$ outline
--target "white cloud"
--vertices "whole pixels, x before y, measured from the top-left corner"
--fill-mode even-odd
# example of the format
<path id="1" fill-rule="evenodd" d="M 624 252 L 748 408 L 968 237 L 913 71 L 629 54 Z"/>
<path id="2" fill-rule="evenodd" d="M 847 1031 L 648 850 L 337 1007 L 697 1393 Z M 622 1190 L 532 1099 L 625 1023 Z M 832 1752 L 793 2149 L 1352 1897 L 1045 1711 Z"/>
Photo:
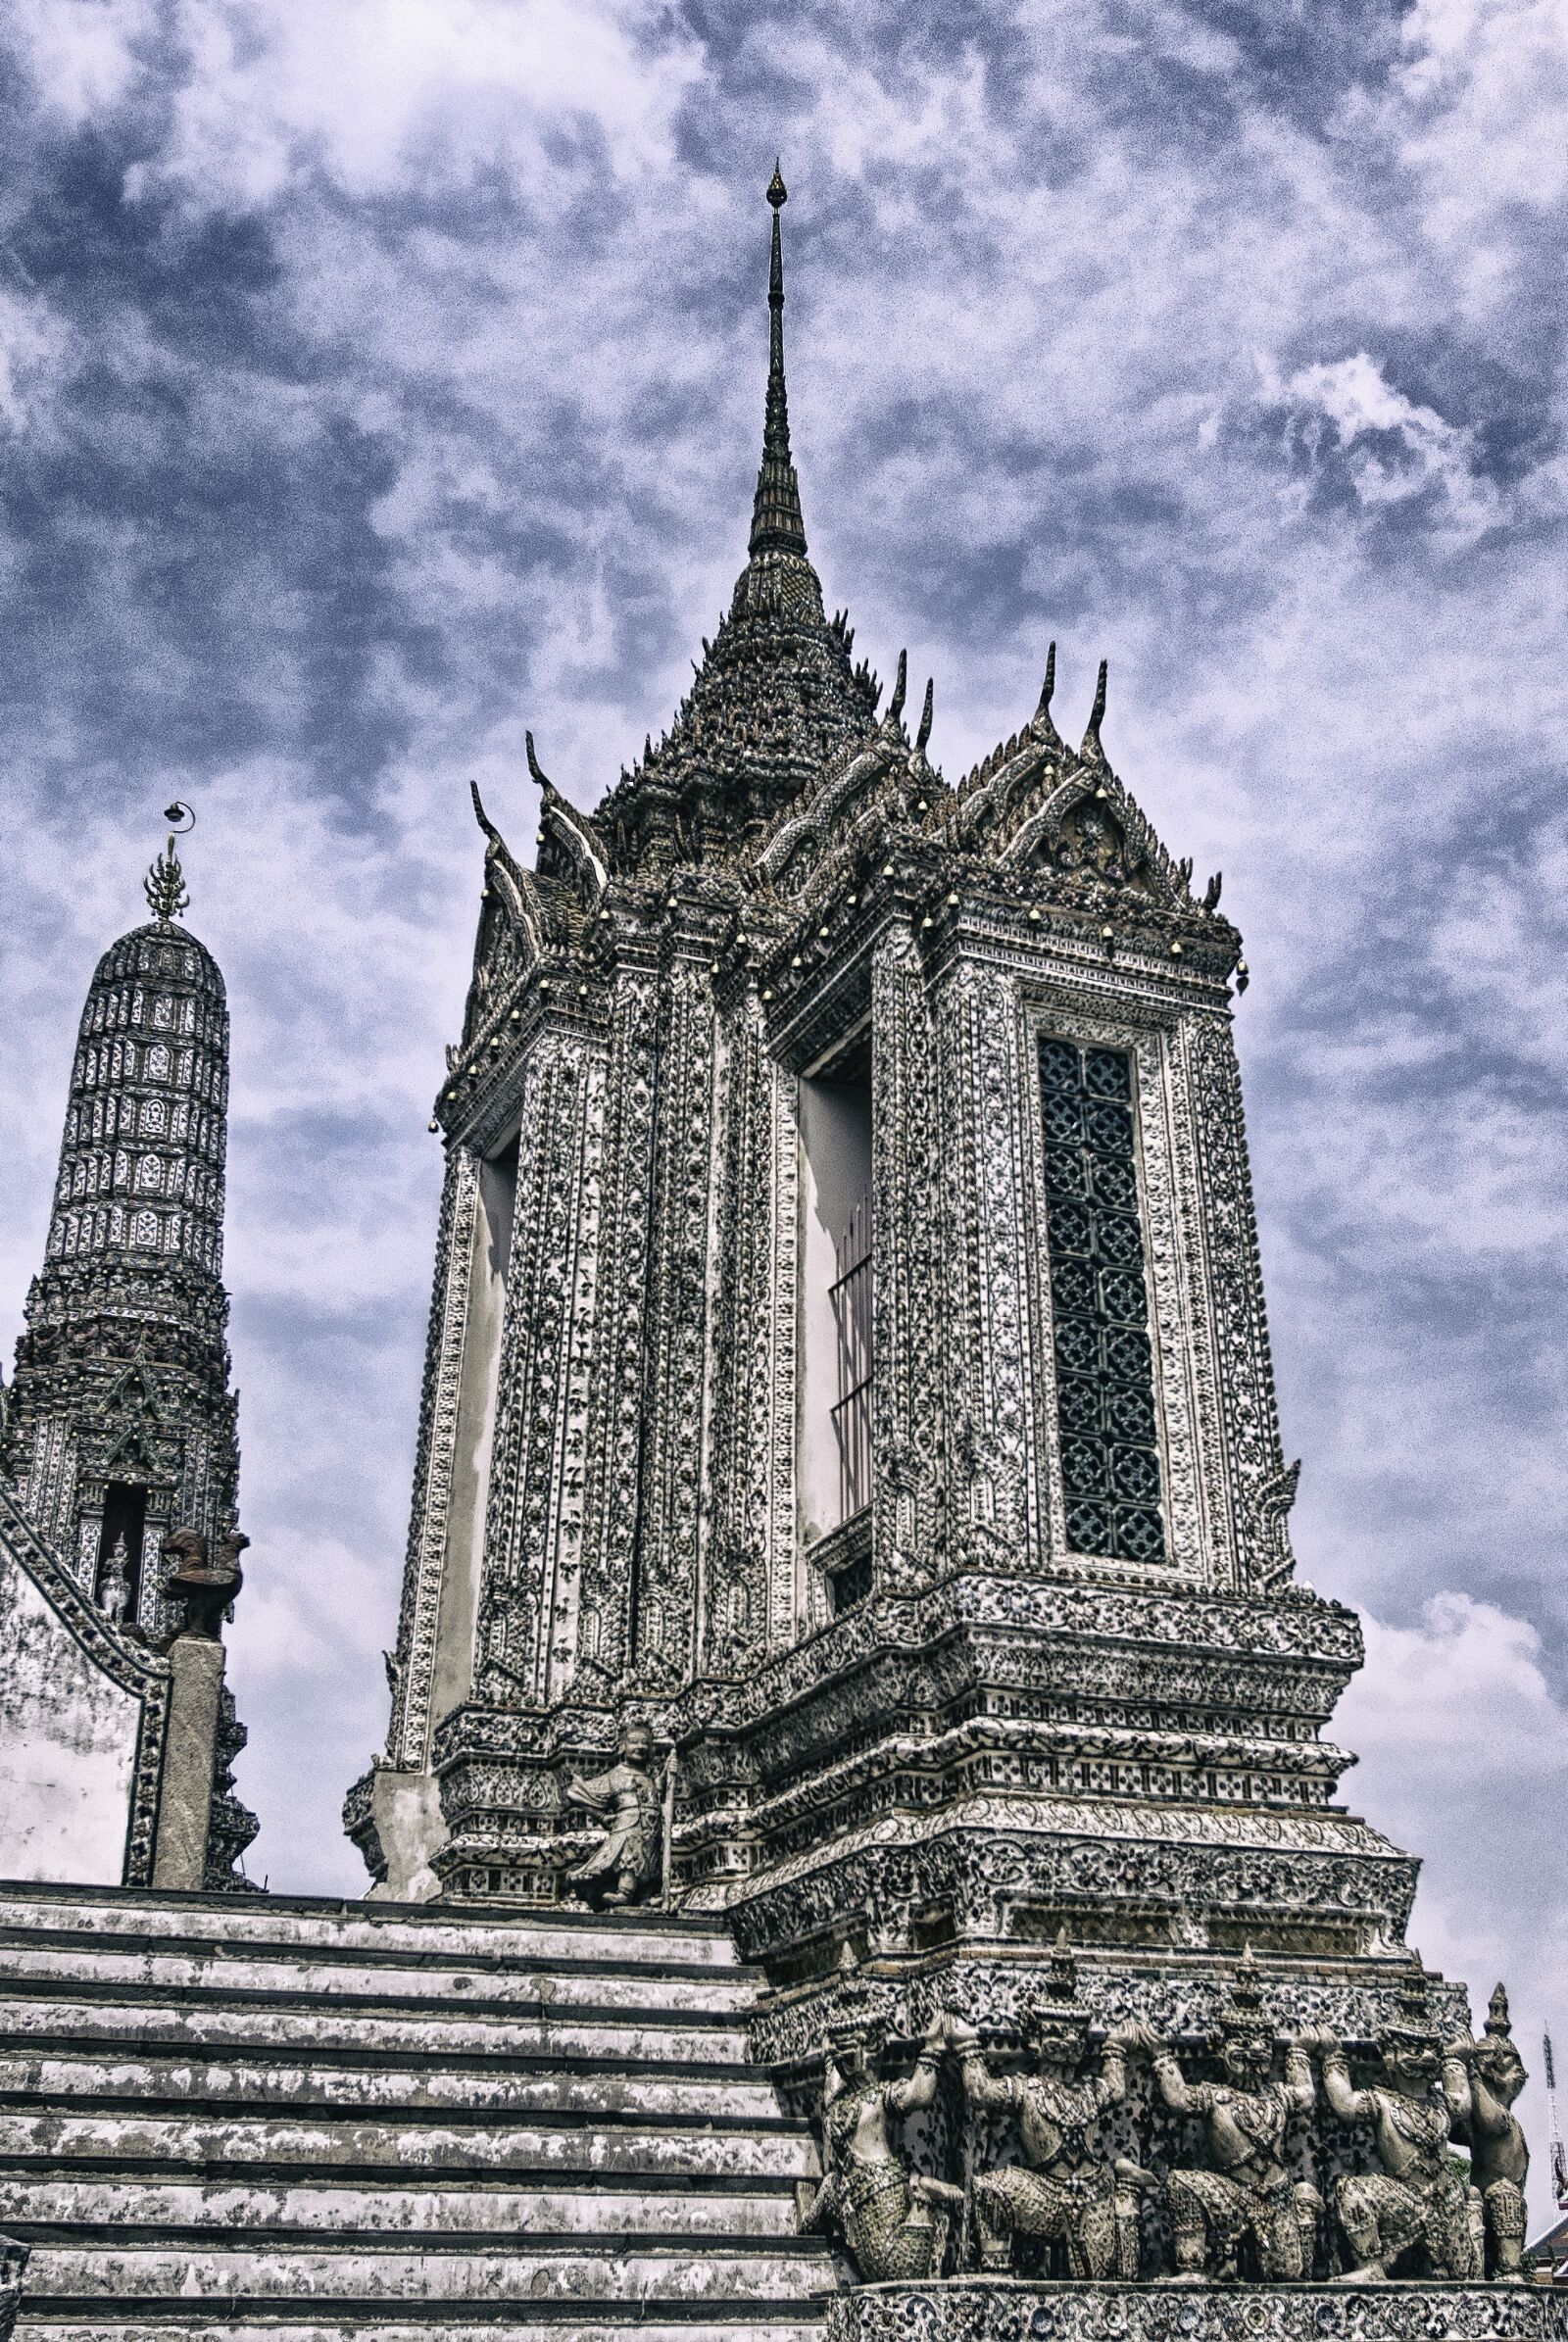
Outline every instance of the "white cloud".
<path id="1" fill-rule="evenodd" d="M 1493 484 L 1477 472 L 1475 429 L 1453 423 L 1389 385 L 1376 360 L 1362 351 L 1336 361 L 1314 363 L 1282 379 L 1271 359 L 1258 357 L 1263 401 L 1288 410 L 1287 445 L 1301 447 L 1316 465 L 1324 452 L 1324 423 L 1332 427 L 1334 444 L 1360 505 L 1371 512 L 1438 491 L 1443 503 L 1442 541 L 1457 546 L 1466 544 L 1498 522 L 1502 502 Z"/>

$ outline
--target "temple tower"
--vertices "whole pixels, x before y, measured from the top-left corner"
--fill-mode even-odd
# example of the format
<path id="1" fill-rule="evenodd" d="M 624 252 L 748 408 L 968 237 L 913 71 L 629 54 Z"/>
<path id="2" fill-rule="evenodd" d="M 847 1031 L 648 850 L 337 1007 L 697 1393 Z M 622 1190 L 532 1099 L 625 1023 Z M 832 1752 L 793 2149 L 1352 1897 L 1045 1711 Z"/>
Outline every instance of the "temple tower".
<path id="1" fill-rule="evenodd" d="M 236 1503 L 237 1456 L 221 1266 L 228 1025 L 223 980 L 210 952 L 177 922 L 189 903 L 172 835 L 144 884 L 153 918 L 113 943 L 96 966 L 80 1021 L 44 1263 L 29 1292 L 7 1411 L 5 1473 L 30 1521 L 99 1606 L 151 1634 L 163 1624 L 157 1556 L 169 1529 L 195 1529 L 214 1552 Z"/>
<path id="2" fill-rule="evenodd" d="M 1286 1525 L 1296 1483 L 1277 1426 L 1231 1010 L 1247 980 L 1238 932 L 1156 837 L 1106 754 L 1104 664 L 1076 749 L 1055 728 L 1054 650 L 1025 720 L 956 784 L 932 761 L 933 693 L 906 726 L 905 660 L 886 706 L 842 615 L 825 615 L 790 448 L 783 349 L 782 182 L 774 175 L 765 428 L 747 563 L 670 728 L 586 815 L 527 757 L 542 798 L 537 864 L 525 869 L 475 796 L 486 850 L 472 988 L 435 1113 L 448 1164 L 387 1752 L 350 1796 L 347 1821 L 387 1894 L 557 1897 L 581 1830 L 567 1791 L 637 1722 L 668 1759 L 670 1889 L 690 1909 L 727 1910 L 743 1949 L 803 1999 L 777 2017 L 776 2054 L 809 2040 L 843 1955 L 880 1962 L 906 2023 L 948 1991 L 1005 2023 L 1060 1929 L 1081 1954 L 1088 2002 L 1206 2027 L 1250 1944 L 1281 2015 L 1371 2038 L 1418 1963 L 1403 1941 L 1417 1866 L 1336 1800 L 1349 1755 L 1322 1732 L 1362 1653 L 1355 1616 L 1297 1583 Z"/>

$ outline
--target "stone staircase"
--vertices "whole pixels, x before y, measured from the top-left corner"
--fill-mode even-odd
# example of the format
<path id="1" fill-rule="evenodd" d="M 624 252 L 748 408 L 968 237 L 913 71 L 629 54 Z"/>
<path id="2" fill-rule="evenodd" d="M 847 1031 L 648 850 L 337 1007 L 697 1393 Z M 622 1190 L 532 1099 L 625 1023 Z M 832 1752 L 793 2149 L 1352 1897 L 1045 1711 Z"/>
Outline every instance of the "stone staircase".
<path id="1" fill-rule="evenodd" d="M 812 2138 L 747 2060 L 746 2020 L 760 1986 L 716 1923 L 656 1915 L 458 1914 L 436 1907 L 0 1884 L 0 2229 L 31 2246 L 17 2342 L 292 2334 L 307 2342 L 374 2329 L 379 2342 L 421 2336 L 689 2342 L 694 2327 L 754 2342 L 812 2342 L 836 2279 L 826 2248 L 796 2233 L 797 2192 L 817 2169 Z"/>

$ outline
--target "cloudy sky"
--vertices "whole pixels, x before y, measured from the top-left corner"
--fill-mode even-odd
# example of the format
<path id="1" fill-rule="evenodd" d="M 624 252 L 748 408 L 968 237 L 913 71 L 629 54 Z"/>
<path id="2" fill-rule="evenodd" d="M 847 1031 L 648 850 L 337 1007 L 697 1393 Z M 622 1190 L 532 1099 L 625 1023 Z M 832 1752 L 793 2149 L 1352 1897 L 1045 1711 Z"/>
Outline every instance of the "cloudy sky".
<path id="1" fill-rule="evenodd" d="M 952 779 L 1032 708 L 1048 638 L 1058 637 L 1062 729 L 1087 715 L 1097 659 L 1112 661 L 1106 747 L 1174 853 L 1223 870 L 1255 978 L 1239 1013 L 1287 1447 L 1306 1459 L 1294 1532 L 1303 1577 L 1365 1611 L 1370 1660 L 1336 1728 L 1362 1755 L 1349 1802 L 1428 1860 L 1415 1931 L 1429 1958 L 1485 1992 L 1504 1973 L 1534 2067 L 1566 1927 L 1568 1242 L 1563 264 L 1568 32 L 1553 0 L 1090 0 L 774 8 L 532 0 L 13 0 L 0 32 L 0 580 L 7 887 L 0 946 L 0 1331 L 8 1354 L 41 1248 L 76 1012 L 96 952 L 133 919 L 167 799 L 196 804 L 192 923 L 224 966 L 235 1018 L 227 1253 L 253 1561 L 231 1669 L 252 1736 L 240 1786 L 265 1819 L 252 1864 L 281 1888 L 358 1890 L 336 1808 L 382 1734 L 440 1165 L 424 1122 L 464 990 L 479 861 L 468 777 L 521 846 L 534 829 L 521 730 L 566 792 L 590 805 L 671 709 L 741 562 L 761 418 L 767 171 L 785 161 L 792 414 L 813 558 L 875 665 L 937 678 L 936 756 Z"/>

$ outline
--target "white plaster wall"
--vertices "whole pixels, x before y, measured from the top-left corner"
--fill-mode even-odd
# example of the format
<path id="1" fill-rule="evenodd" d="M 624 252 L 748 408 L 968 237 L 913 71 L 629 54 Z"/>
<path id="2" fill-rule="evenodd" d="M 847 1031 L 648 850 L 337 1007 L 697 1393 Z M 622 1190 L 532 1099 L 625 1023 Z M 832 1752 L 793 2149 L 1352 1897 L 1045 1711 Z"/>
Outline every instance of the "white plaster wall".
<path id="1" fill-rule="evenodd" d="M 798 1495 L 802 1540 L 808 1544 L 839 1525 L 841 1504 L 839 1448 L 830 1413 L 838 1397 L 838 1337 L 829 1293 L 837 1273 L 836 1241 L 871 1185 L 871 1102 L 869 1087 L 803 1077 L 798 1088 L 802 1164 L 801 1192 L 802 1237 L 799 1293 L 800 1358 L 798 1446 Z"/>
<path id="2" fill-rule="evenodd" d="M 471 1684 L 500 1352 L 517 1173 L 517 1151 L 514 1146 L 503 1157 L 479 1164 L 479 1209 L 476 1215 L 453 1466 L 451 1504 L 443 1576 L 431 1702 L 431 1727 L 468 1696 Z"/>
<path id="3" fill-rule="evenodd" d="M 77 1641 L 6 1539 L 0 1536 L 0 1878 L 118 1886 L 122 1879 L 141 1702 L 136 1694 L 114 1683 Z"/>

